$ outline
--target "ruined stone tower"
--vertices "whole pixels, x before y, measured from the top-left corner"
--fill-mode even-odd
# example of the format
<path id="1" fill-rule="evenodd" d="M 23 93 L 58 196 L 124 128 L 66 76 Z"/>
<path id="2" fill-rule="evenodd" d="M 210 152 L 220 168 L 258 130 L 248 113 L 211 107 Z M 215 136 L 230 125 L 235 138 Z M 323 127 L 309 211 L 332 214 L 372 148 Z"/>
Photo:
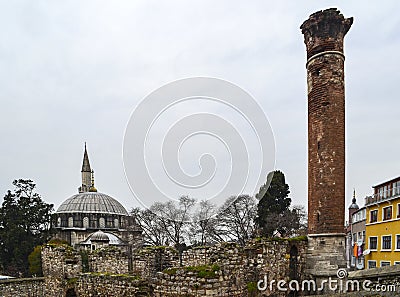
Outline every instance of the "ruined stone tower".
<path id="1" fill-rule="evenodd" d="M 308 212 L 310 260 L 310 272 L 315 275 L 330 275 L 339 268 L 345 266 L 344 228 L 345 212 L 345 103 L 344 80 L 344 60 L 343 47 L 344 37 L 352 25 L 353 18 L 346 19 L 337 9 L 332 8 L 314 13 L 300 27 L 304 36 L 307 53 L 308 117 Z"/>

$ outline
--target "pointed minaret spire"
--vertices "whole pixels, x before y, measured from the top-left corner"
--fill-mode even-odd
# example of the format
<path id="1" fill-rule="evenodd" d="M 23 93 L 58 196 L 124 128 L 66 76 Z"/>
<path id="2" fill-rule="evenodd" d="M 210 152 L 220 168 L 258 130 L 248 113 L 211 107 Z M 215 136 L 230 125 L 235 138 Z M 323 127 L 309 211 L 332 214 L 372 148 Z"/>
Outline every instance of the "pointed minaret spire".
<path id="1" fill-rule="evenodd" d="M 82 178 L 82 184 L 80 188 L 79 186 L 79 191 L 80 193 L 89 191 L 92 185 L 92 171 L 90 165 L 89 159 L 86 146 L 86 142 L 85 141 L 84 154 L 82 168 L 81 172 Z"/>
<path id="2" fill-rule="evenodd" d="M 356 192 L 354 187 L 353 190 L 353 196 L 352 203 L 355 204 L 356 202 Z"/>
<path id="3" fill-rule="evenodd" d="M 89 160 L 87 150 L 86 143 L 85 141 L 84 152 L 84 156 L 83 161 L 82 168 L 81 172 L 91 172 L 91 169 Z"/>

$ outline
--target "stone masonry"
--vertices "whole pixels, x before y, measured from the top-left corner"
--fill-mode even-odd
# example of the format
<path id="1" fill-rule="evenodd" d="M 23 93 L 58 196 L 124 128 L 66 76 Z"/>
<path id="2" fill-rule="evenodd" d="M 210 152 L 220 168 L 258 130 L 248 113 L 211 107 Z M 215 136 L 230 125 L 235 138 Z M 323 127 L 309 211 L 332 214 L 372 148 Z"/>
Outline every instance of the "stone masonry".
<path id="1" fill-rule="evenodd" d="M 82 259 L 82 254 L 70 247 L 63 245 L 58 246 L 47 245 L 42 248 L 42 263 L 44 278 L 31 279 L 9 282 L 0 281 L 0 296 L 23 296 L 29 290 L 35 290 L 35 297 L 48 297 L 77 296 L 82 297 L 97 296 L 101 297 L 110 296 L 143 296 L 172 297 L 227 296 L 231 297 L 248 296 L 286 296 L 277 294 L 276 289 L 258 292 L 257 287 L 257 282 L 265 277 L 269 280 L 281 280 L 304 279 L 305 257 L 307 249 L 307 243 L 304 238 L 291 240 L 275 239 L 276 240 L 255 239 L 243 247 L 234 243 L 224 243 L 209 247 L 192 248 L 182 253 L 182 267 L 177 251 L 170 247 L 148 247 L 136 252 L 132 257 L 133 265 L 129 264 L 126 255 L 118 250 L 107 248 L 103 250 L 89 252 L 87 256 L 89 272 L 83 273 L 85 263 Z M 103 260 L 104 267 L 100 267 Z M 130 272 L 129 267 L 135 269 Z"/>
<path id="2" fill-rule="evenodd" d="M 89 253 L 88 258 L 89 270 L 92 272 L 97 272 L 101 273 L 104 272 L 118 274 L 125 274 L 129 273 L 129 258 L 126 252 L 116 248 L 109 247 L 106 249 L 101 249 L 93 251 Z"/>

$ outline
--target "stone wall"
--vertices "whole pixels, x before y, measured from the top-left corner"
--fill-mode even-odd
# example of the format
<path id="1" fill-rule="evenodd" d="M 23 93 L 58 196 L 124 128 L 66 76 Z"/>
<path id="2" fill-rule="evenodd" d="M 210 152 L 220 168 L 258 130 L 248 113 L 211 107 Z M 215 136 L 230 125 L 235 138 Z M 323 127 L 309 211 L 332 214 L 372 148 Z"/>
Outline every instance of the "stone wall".
<path id="1" fill-rule="evenodd" d="M 78 297 L 89 297 L 96 296 L 100 297 L 113 296 L 135 296 L 139 297 L 150 296 L 149 289 L 147 282 L 140 280 L 136 277 L 124 275 L 104 275 L 86 274 L 82 274 L 77 280 L 75 284 L 75 291 Z"/>
<path id="2" fill-rule="evenodd" d="M 286 280 L 297 279 L 301 281 L 304 277 L 305 258 L 307 242 L 303 240 L 284 240 L 280 239 L 272 240 L 259 239 L 249 242 L 244 248 L 234 243 L 222 243 L 214 246 L 194 248 L 184 251 L 180 257 L 178 251 L 170 247 L 147 247 L 131 256 L 125 252 L 108 247 L 104 249 L 88 252 L 87 261 L 90 272 L 82 274 L 86 259 L 82 260 L 81 253 L 68 246 L 59 246 L 47 245 L 42 248 L 42 264 L 44 276 L 43 295 L 38 294 L 33 296 L 57 297 L 64 296 L 158 296 L 174 297 L 181 296 L 189 297 L 200 296 L 269 296 L 271 292 L 257 292 L 257 282 L 267 276 L 269 280 Z"/>
<path id="3" fill-rule="evenodd" d="M 273 293 L 277 296 L 286 296 L 285 292 L 280 295 L 275 292 L 258 292 L 257 287 L 257 282 L 266 276 L 269 280 L 284 280 L 288 282 L 292 279 L 297 279 L 301 282 L 304 278 L 305 260 L 307 245 L 306 241 L 269 240 L 254 240 L 244 247 L 231 243 L 225 243 L 210 247 L 197 248 L 185 251 L 182 256 L 183 267 L 170 268 L 158 273 L 150 281 L 154 291 L 154 296 L 197 296 L 267 296 Z"/>
<path id="4" fill-rule="evenodd" d="M 68 286 L 68 280 L 76 278 L 82 271 L 82 266 L 81 257 L 78 251 L 74 250 L 72 247 L 65 245 L 61 245 L 55 246 L 51 245 L 47 245 L 42 247 L 42 264 L 43 274 L 45 278 L 45 297 L 56 297 L 65 296 Z"/>
<path id="5" fill-rule="evenodd" d="M 110 247 L 93 251 L 88 254 L 88 260 L 89 268 L 90 272 L 105 272 L 119 274 L 127 274 L 129 271 L 129 257 L 127 253 L 116 248 Z"/>
<path id="6" fill-rule="evenodd" d="M 157 272 L 160 272 L 166 269 L 171 267 L 175 267 L 179 266 L 179 254 L 177 250 L 171 247 L 157 246 L 150 246 L 152 247 L 147 247 L 140 250 L 131 257 L 133 257 L 132 272 L 133 274 L 138 275 L 145 279 L 151 278 L 155 276 Z"/>
<path id="7" fill-rule="evenodd" d="M 157 275 L 153 281 L 153 296 L 158 297 L 167 297 L 184 296 L 190 297 L 215 296 L 238 297 L 247 296 L 245 288 L 240 281 L 238 281 L 234 278 L 224 274 L 221 270 L 213 271 L 213 266 L 198 266 L 193 269 L 185 268 L 174 270 L 167 270 L 169 273 L 157 273 Z M 211 274 L 214 273 L 214 276 L 207 276 L 207 274 Z"/>
<path id="8" fill-rule="evenodd" d="M 28 297 L 40 297 L 44 296 L 44 278 L 26 278 L 22 279 L 14 279 L 0 280 L 0 296 L 3 297 L 30 296 Z"/>

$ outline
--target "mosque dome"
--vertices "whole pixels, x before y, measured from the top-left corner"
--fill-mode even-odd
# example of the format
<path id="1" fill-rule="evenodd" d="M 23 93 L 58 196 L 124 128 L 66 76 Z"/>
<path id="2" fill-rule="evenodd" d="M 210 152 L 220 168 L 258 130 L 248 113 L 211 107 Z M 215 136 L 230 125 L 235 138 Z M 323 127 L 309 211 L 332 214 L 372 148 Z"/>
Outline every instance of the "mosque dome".
<path id="1" fill-rule="evenodd" d="M 111 233 L 105 232 L 99 230 L 90 235 L 86 240 L 80 243 L 82 245 L 89 245 L 95 242 L 106 242 L 110 245 L 125 245 L 124 241 L 122 240 L 117 236 Z"/>
<path id="2" fill-rule="evenodd" d="M 74 195 L 63 202 L 57 210 L 57 213 L 88 213 L 86 214 L 94 213 L 98 213 L 122 215 L 127 216 L 128 214 L 125 208 L 115 199 L 108 195 L 102 193 L 96 192 L 85 192 Z"/>

